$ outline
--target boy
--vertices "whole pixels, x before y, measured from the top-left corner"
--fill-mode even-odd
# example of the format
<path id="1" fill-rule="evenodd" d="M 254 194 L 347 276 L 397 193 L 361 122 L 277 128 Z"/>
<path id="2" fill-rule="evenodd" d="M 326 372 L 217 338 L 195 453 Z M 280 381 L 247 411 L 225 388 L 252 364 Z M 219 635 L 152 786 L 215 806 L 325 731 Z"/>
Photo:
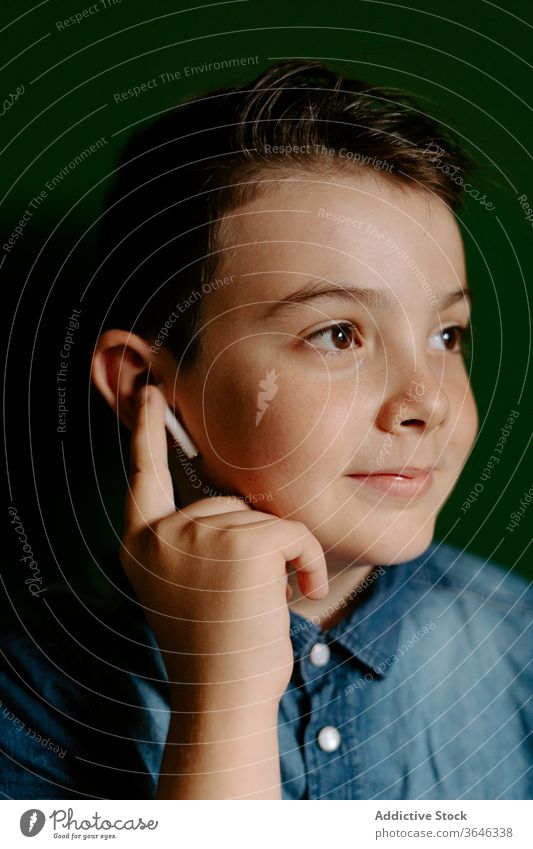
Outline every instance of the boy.
<path id="1" fill-rule="evenodd" d="M 132 467 L 120 558 L 147 622 L 140 646 L 154 650 L 150 661 L 111 694 L 110 713 L 126 719 L 91 721 L 92 753 L 86 733 L 66 741 L 60 724 L 53 730 L 79 763 L 61 771 L 38 769 L 19 783 L 39 794 L 162 798 L 404 799 L 531 798 L 531 688 L 529 627 L 533 603 L 526 581 L 489 562 L 432 539 L 437 515 L 454 487 L 476 438 L 478 418 L 464 357 L 471 310 L 462 243 L 454 212 L 460 207 L 461 187 L 452 176 L 469 165 L 462 151 L 408 99 L 343 78 L 318 63 L 287 62 L 273 67 L 250 84 L 186 103 L 133 138 L 124 155 L 102 232 L 102 279 L 121 295 L 94 352 L 93 383 L 132 432 Z M 166 403 L 199 449 L 192 459 L 165 432 Z M 94 677 L 97 698 L 109 694 Z"/>

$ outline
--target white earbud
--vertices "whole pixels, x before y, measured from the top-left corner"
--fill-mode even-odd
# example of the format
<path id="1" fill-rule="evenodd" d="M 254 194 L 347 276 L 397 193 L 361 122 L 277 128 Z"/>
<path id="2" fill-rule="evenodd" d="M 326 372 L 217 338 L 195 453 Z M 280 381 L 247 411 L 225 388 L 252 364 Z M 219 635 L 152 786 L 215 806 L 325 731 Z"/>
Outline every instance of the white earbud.
<path id="1" fill-rule="evenodd" d="M 165 423 L 168 430 L 171 435 L 179 444 L 189 459 L 192 459 L 197 456 L 199 452 L 193 441 L 184 428 L 175 417 L 168 405 L 167 404 L 165 415 Z"/>
<path id="2" fill-rule="evenodd" d="M 199 452 L 193 441 L 185 429 L 177 419 L 170 408 L 167 403 L 165 414 L 165 425 L 171 436 L 178 442 L 188 459 L 192 459 L 198 456 Z M 164 384 L 157 384 L 160 391 L 164 393 Z"/>

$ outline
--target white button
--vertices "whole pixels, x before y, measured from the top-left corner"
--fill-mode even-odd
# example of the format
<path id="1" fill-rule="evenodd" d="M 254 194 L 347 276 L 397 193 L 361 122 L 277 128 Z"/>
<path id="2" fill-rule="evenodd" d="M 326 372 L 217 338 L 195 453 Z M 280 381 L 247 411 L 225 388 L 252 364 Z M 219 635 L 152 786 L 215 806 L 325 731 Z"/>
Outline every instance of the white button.
<path id="1" fill-rule="evenodd" d="M 325 726 L 319 731 L 318 738 L 318 744 L 321 749 L 326 752 L 334 752 L 340 746 L 341 740 L 341 736 L 337 728 L 332 726 Z"/>
<path id="2" fill-rule="evenodd" d="M 321 667 L 327 665 L 330 659 L 330 649 L 325 643 L 315 643 L 310 650 L 309 659 L 314 666 Z"/>

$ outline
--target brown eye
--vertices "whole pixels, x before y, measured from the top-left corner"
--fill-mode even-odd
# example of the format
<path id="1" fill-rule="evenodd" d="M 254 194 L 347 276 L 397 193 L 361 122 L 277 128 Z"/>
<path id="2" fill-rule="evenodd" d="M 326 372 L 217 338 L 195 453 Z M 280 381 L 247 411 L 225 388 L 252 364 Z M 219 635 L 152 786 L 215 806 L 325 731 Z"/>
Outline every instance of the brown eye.
<path id="1" fill-rule="evenodd" d="M 309 335 L 306 339 L 311 345 L 321 351 L 328 353 L 340 353 L 351 349 L 356 329 L 351 323 L 337 323 L 318 330 Z M 316 344 L 316 340 L 320 340 L 320 344 Z"/>
<path id="2" fill-rule="evenodd" d="M 452 351 L 462 349 L 463 342 L 464 342 L 468 332 L 468 328 L 457 326 L 452 326 L 442 330 L 442 336 L 446 349 Z"/>
<path id="3" fill-rule="evenodd" d="M 441 351 L 447 351 L 451 353 L 468 354 L 468 344 L 471 340 L 471 329 L 470 325 L 465 326 L 457 325 L 453 325 L 442 329 L 432 337 L 432 341 L 431 347 Z"/>

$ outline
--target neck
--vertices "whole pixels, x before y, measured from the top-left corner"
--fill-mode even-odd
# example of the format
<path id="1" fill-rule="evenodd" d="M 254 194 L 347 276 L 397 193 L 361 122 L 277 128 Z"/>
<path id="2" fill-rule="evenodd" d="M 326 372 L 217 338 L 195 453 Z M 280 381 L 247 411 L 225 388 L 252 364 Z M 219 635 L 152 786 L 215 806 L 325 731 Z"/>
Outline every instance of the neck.
<path id="1" fill-rule="evenodd" d="M 318 625 L 322 631 L 332 627 L 349 615 L 357 605 L 362 592 L 368 584 L 367 578 L 372 571 L 378 567 L 374 565 L 363 565 L 353 566 L 349 565 L 343 569 L 330 569 L 328 563 L 328 574 L 329 590 L 328 594 L 324 599 L 312 600 L 300 593 L 295 571 L 291 571 L 288 577 L 288 581 L 293 591 L 289 606 L 293 611 Z"/>

